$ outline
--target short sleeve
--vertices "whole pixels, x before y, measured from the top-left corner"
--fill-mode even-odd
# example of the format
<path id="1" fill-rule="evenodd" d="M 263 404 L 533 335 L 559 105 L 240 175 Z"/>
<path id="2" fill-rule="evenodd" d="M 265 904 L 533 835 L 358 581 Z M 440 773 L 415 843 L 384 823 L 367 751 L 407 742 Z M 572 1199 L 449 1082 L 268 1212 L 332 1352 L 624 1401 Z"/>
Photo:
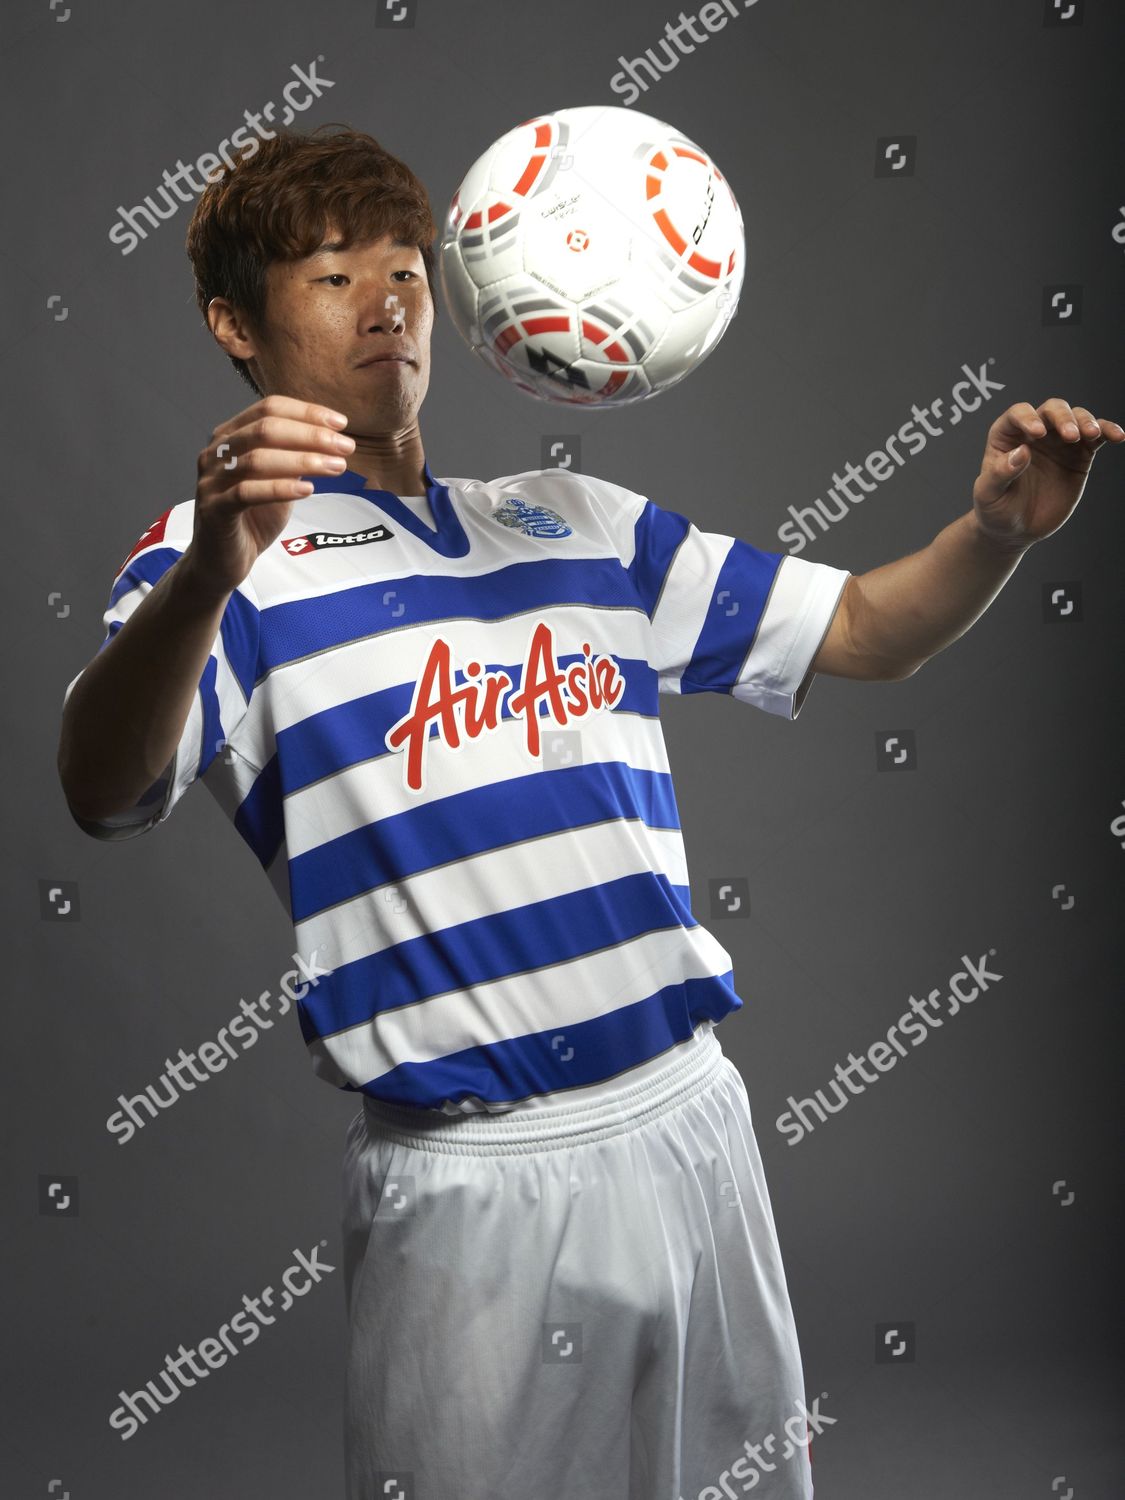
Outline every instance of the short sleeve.
<path id="1" fill-rule="evenodd" d="M 254 687 L 258 658 L 259 608 L 248 578 L 229 599 L 174 755 L 163 773 L 132 807 L 103 820 L 92 821 L 75 817 L 83 831 L 106 841 L 127 838 L 146 832 L 166 819 L 180 798 L 234 739 L 247 714 Z M 104 650 L 162 576 L 181 556 L 191 538 L 193 501 L 168 511 L 146 530 L 115 576 L 103 622 L 106 633 L 98 652 Z M 65 690 L 64 705 L 82 675 L 78 673 Z"/>
<path id="2" fill-rule="evenodd" d="M 811 664 L 825 638 L 850 573 L 844 569 L 779 552 L 763 551 L 746 541 L 720 533 L 702 531 L 685 516 L 620 487 L 595 481 L 598 492 L 615 499 L 621 556 L 652 627 L 650 663 L 658 673 L 661 693 L 720 692 L 784 718 L 796 719 L 814 679 Z"/>

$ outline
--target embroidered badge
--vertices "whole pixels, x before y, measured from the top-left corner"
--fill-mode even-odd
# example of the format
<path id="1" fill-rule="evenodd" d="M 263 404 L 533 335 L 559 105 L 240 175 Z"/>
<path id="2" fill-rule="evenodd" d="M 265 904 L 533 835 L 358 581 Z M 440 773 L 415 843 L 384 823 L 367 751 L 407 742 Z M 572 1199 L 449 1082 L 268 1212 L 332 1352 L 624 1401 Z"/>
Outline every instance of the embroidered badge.
<path id="1" fill-rule="evenodd" d="M 531 504 L 517 497 L 508 497 L 492 514 L 493 519 L 510 528 L 519 530 L 531 536 L 550 538 L 564 537 L 573 534 L 572 529 L 558 513 L 545 506 Z"/>

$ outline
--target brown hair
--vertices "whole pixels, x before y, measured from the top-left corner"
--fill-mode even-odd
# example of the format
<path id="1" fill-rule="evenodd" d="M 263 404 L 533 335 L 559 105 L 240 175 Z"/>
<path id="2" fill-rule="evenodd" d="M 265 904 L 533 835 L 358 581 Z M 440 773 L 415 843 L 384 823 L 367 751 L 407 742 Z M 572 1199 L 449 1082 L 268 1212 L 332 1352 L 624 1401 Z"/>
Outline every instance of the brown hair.
<path id="1" fill-rule="evenodd" d="M 218 169 L 197 202 L 185 238 L 194 276 L 196 301 L 205 318 L 209 300 L 222 295 L 258 328 L 265 322 L 266 268 L 271 262 L 298 259 L 311 253 L 322 242 L 329 220 L 339 225 L 345 245 L 390 233 L 419 247 L 434 304 L 435 226 L 425 188 L 410 169 L 367 134 L 339 124 L 340 133 L 316 140 L 319 131 L 336 128 L 335 121 L 306 135 L 282 130 L 236 161 L 232 169 Z M 261 396 L 244 360 L 229 356 L 238 374 Z"/>

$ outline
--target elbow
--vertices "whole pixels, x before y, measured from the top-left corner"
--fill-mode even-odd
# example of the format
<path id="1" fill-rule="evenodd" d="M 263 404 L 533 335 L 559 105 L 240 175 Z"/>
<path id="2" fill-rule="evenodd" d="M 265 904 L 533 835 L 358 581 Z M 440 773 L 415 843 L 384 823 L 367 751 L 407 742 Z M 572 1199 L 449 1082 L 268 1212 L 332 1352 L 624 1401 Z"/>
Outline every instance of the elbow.
<path id="1" fill-rule="evenodd" d="M 109 806 L 92 795 L 89 786 L 84 784 L 80 773 L 75 766 L 73 754 L 69 749 L 64 738 L 60 743 L 56 759 L 56 766 L 59 781 L 68 810 L 79 827 L 88 832 L 87 824 L 96 824 L 121 809 Z"/>
<path id="2" fill-rule="evenodd" d="M 884 672 L 880 674 L 879 680 L 890 682 L 901 682 L 914 675 L 924 663 L 924 661 L 917 661 L 913 662 L 890 664 Z"/>
<path id="3" fill-rule="evenodd" d="M 72 755 L 68 746 L 64 727 L 56 754 L 56 774 L 69 810 L 73 816 L 80 819 L 86 817 L 87 813 L 80 788 L 75 778 Z"/>

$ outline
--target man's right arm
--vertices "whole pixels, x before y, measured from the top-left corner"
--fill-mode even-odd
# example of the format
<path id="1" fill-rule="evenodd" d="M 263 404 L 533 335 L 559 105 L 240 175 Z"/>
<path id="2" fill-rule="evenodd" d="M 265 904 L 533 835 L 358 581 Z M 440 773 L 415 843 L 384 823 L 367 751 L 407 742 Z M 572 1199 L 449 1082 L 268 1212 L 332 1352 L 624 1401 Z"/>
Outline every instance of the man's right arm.
<path id="1" fill-rule="evenodd" d="M 190 547 L 162 576 L 103 650 L 90 662 L 76 682 L 64 708 L 58 754 L 58 772 L 70 809 L 81 821 L 99 821 L 134 806 L 164 772 L 174 756 L 232 590 L 212 582 L 197 566 Z"/>
<path id="2" fill-rule="evenodd" d="M 296 501 L 314 489 L 302 476 L 342 470 L 356 443 L 340 431 L 348 417 L 317 404 L 271 393 L 215 429 L 210 443 L 199 454 L 192 537 L 178 558 L 161 575 L 71 687 L 64 709 L 58 755 L 59 776 L 70 808 L 80 822 L 97 823 L 130 810 L 162 778 L 176 754 L 228 604 L 263 551 L 281 534 Z"/>

